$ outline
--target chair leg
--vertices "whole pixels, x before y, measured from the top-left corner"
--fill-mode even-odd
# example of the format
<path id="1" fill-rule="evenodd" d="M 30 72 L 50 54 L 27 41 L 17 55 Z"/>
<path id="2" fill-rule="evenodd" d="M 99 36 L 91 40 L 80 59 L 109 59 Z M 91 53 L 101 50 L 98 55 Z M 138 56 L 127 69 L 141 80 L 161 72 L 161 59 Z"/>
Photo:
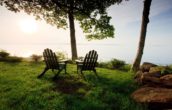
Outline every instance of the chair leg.
<path id="1" fill-rule="evenodd" d="M 86 79 L 82 71 L 83 70 L 80 71 L 82 77 L 83 77 L 85 81 Z"/>
<path id="2" fill-rule="evenodd" d="M 79 69 L 77 64 L 77 75 L 78 73 L 78 69 Z"/>
<path id="3" fill-rule="evenodd" d="M 81 68 L 78 64 L 77 67 L 77 73 L 78 75 L 80 71 L 81 74 L 82 70 L 82 66 Z"/>
<path id="4" fill-rule="evenodd" d="M 94 70 L 93 68 L 93 71 L 98 78 L 98 75 L 95 68 Z"/>
<path id="5" fill-rule="evenodd" d="M 46 66 L 43 71 L 40 75 L 37 76 L 37 78 L 41 78 L 45 73 L 48 69 Z"/>
<path id="6" fill-rule="evenodd" d="M 79 71 L 77 67 L 77 74 L 79 73 L 78 70 Z"/>
<path id="7" fill-rule="evenodd" d="M 57 74 L 52 78 L 54 79 L 58 78 L 57 77 L 63 69 L 60 69 Z"/>
<path id="8" fill-rule="evenodd" d="M 65 74 L 67 74 L 67 69 L 66 71 L 67 66 L 66 63 L 64 68 L 65 70 Z"/>

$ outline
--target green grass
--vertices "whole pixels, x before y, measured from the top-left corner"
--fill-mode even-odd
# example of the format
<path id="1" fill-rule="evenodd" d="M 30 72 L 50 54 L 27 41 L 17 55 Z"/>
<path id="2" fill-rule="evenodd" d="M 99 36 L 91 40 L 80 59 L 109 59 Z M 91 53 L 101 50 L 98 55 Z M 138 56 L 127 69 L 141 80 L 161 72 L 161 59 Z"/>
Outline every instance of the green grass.
<path id="1" fill-rule="evenodd" d="M 93 72 L 83 72 L 86 78 L 86 82 L 82 77 L 76 73 L 76 65 L 68 64 L 67 69 L 68 74 L 64 74 L 63 71 L 56 80 L 51 80 L 55 73 L 49 70 L 41 79 L 37 79 L 37 75 L 41 73 L 45 65 L 42 63 L 30 63 L 26 62 L 18 63 L 10 63 L 0 62 L 0 110 L 144 110 L 147 108 L 144 106 L 136 103 L 131 99 L 130 95 L 137 87 L 132 78 L 133 76 L 131 73 L 122 71 L 97 68 L 97 72 L 99 76 L 99 79 L 97 79 Z"/>

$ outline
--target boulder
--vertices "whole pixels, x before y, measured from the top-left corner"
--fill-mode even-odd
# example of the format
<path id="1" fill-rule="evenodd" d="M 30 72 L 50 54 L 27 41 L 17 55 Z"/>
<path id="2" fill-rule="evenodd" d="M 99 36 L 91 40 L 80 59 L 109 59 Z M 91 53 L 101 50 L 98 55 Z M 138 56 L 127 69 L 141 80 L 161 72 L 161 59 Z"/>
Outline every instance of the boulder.
<path id="1" fill-rule="evenodd" d="M 159 86 L 163 87 L 170 88 L 172 89 L 172 73 L 170 74 L 165 75 L 160 77 L 156 77 L 153 75 L 147 72 L 144 72 L 144 73 L 140 71 L 139 71 L 135 77 L 135 81 L 140 85 L 146 85 L 151 87 L 155 86 L 153 87 Z"/>
<path id="2" fill-rule="evenodd" d="M 165 86 L 171 87 L 172 89 L 172 74 L 167 74 L 169 75 L 165 75 L 161 77 L 160 78 L 160 82 Z"/>
<path id="3" fill-rule="evenodd" d="M 139 89 L 132 93 L 131 97 L 137 102 L 141 103 L 145 103 L 148 104 L 149 108 L 158 108 L 158 110 L 159 110 L 161 106 L 161 109 L 171 109 L 172 107 L 172 89 L 165 88 L 159 87 L 150 87 L 144 86 L 146 87 L 143 87 Z"/>
<path id="4" fill-rule="evenodd" d="M 138 71 L 135 75 L 134 77 L 135 81 L 139 84 L 142 84 L 141 76 L 144 74 L 142 71 Z"/>
<path id="5" fill-rule="evenodd" d="M 156 73 L 152 73 L 146 72 L 138 71 L 135 76 L 134 78 L 135 80 L 138 84 L 142 84 L 143 86 L 143 84 L 154 83 L 160 83 L 160 78 L 159 80 L 160 74 Z"/>
<path id="6" fill-rule="evenodd" d="M 152 67 L 156 67 L 157 65 L 152 63 L 146 62 L 144 62 L 140 68 L 141 71 L 144 72 L 149 72 L 150 68 Z"/>
<path id="7" fill-rule="evenodd" d="M 160 85 L 158 84 L 163 85 L 163 83 L 166 85 L 172 85 L 171 83 L 168 83 L 171 81 L 167 81 L 167 79 L 170 75 L 166 77 L 161 78 L 161 79 L 160 81 L 160 77 L 165 76 L 171 72 L 171 68 L 170 70 L 169 67 L 163 66 L 156 66 L 153 64 L 149 63 L 145 63 L 141 66 L 144 67 L 150 67 L 149 70 L 149 72 L 144 72 L 141 70 L 139 70 L 136 74 L 134 78 L 137 83 L 142 85 L 145 84 L 149 84 L 149 82 L 152 86 L 153 83 Z M 151 65 L 153 66 L 151 68 L 150 64 Z M 149 66 L 145 66 L 145 65 L 149 65 Z"/>
<path id="8" fill-rule="evenodd" d="M 132 93 L 131 97 L 137 102 L 147 104 L 149 109 L 152 110 L 164 110 L 168 109 L 172 110 L 172 69 L 166 66 L 158 66 L 154 64 L 146 62 L 144 62 L 140 69 L 136 74 L 134 78 L 135 79 L 137 83 L 142 85 L 141 88 L 138 89 Z"/>
<path id="9" fill-rule="evenodd" d="M 161 72 L 166 70 L 168 68 L 164 66 L 157 66 L 155 67 L 151 67 L 149 71 L 149 73 L 156 73 L 161 74 Z"/>
<path id="10" fill-rule="evenodd" d="M 151 76 L 148 74 L 144 74 L 141 76 L 141 80 L 142 84 L 148 84 L 146 85 L 151 84 L 149 85 L 156 84 L 160 84 L 161 83 L 160 78 Z"/>

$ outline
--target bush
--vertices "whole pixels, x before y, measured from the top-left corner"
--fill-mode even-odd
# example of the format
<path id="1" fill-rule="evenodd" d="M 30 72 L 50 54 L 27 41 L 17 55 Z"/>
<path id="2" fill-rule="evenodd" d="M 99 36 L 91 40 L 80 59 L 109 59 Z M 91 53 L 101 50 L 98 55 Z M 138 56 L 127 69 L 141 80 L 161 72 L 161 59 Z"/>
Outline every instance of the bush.
<path id="1" fill-rule="evenodd" d="M 5 58 L 9 56 L 10 54 L 7 52 L 3 50 L 1 50 L 0 53 L 0 58 Z"/>
<path id="2" fill-rule="evenodd" d="M 5 50 L 1 50 L 0 53 L 0 61 L 9 62 L 21 62 L 23 58 L 21 57 L 14 56 L 10 56 L 10 53 L 6 52 Z"/>
<path id="3" fill-rule="evenodd" d="M 131 65 L 130 64 L 126 64 L 120 68 L 120 70 L 125 71 L 130 71 L 131 67 Z"/>
<path id="4" fill-rule="evenodd" d="M 116 69 L 120 69 L 122 67 L 126 64 L 125 61 L 119 60 L 114 58 L 114 59 L 111 60 L 112 68 Z"/>
<path id="5" fill-rule="evenodd" d="M 0 60 L 0 61 L 9 62 L 13 63 L 20 62 L 24 59 L 21 57 L 13 56 L 9 56 L 1 59 Z"/>
<path id="6" fill-rule="evenodd" d="M 10 62 L 20 62 L 24 59 L 22 57 L 12 56 L 11 56 L 7 58 L 7 61 Z"/>
<path id="7" fill-rule="evenodd" d="M 42 56 L 40 55 L 33 54 L 32 56 L 31 54 L 31 60 L 35 62 L 39 62 L 41 60 Z"/>
<path id="8" fill-rule="evenodd" d="M 167 66 L 168 67 L 163 68 L 161 71 L 161 75 L 172 74 L 172 68 L 171 68 Z"/>
<path id="9" fill-rule="evenodd" d="M 112 63 L 111 65 L 110 61 L 106 62 L 100 62 L 98 63 L 98 67 L 105 68 L 113 69 L 112 68 Z"/>
<path id="10" fill-rule="evenodd" d="M 111 69 L 121 69 L 124 70 L 122 69 L 127 70 L 129 69 L 129 64 L 127 67 L 125 61 L 120 60 L 116 59 L 112 59 L 111 61 L 104 62 L 100 62 L 98 63 L 98 67 L 106 68 Z"/>
<path id="11" fill-rule="evenodd" d="M 172 64 L 170 64 L 169 67 L 170 68 L 172 69 Z"/>
<path id="12" fill-rule="evenodd" d="M 58 60 L 62 60 L 67 59 L 67 53 L 65 52 L 56 52 L 56 57 L 57 55 Z"/>

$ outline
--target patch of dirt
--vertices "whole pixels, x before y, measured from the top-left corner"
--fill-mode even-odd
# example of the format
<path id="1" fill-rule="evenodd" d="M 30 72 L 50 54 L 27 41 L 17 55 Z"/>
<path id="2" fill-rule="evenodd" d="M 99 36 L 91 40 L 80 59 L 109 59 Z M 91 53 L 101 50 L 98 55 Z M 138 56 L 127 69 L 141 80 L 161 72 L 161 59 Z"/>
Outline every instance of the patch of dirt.
<path id="1" fill-rule="evenodd" d="M 77 78 L 73 76 L 59 76 L 58 78 L 54 80 L 54 81 L 56 85 L 54 89 L 52 90 L 67 94 L 77 94 L 82 95 L 82 96 L 86 94 L 86 92 L 90 90 L 90 89 L 89 85 L 85 83 L 80 81 L 80 78 Z"/>

